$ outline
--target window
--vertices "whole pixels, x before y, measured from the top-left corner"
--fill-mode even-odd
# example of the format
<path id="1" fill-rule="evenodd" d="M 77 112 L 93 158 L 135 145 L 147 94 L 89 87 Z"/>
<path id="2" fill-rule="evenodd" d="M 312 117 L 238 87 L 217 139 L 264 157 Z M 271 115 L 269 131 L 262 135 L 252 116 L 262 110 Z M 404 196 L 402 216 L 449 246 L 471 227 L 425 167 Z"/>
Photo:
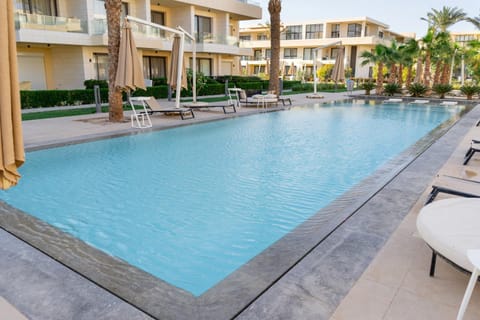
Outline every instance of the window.
<path id="1" fill-rule="evenodd" d="M 94 64 L 96 79 L 99 80 L 108 80 L 108 69 L 109 63 L 108 54 L 100 53 L 95 53 L 93 54 L 94 60 Z"/>
<path id="2" fill-rule="evenodd" d="M 285 48 L 284 51 L 284 58 L 296 58 L 297 56 L 297 48 Z"/>
<path id="3" fill-rule="evenodd" d="M 241 35 L 239 38 L 240 41 L 251 41 L 251 35 Z"/>
<path id="4" fill-rule="evenodd" d="M 271 49 L 266 49 L 265 52 L 265 58 L 270 59 L 271 57 Z"/>
<path id="5" fill-rule="evenodd" d="M 331 52 L 330 58 L 332 59 L 336 59 L 336 56 L 337 58 L 339 52 L 339 48 L 333 48 L 332 47 Z"/>
<path id="6" fill-rule="evenodd" d="M 281 39 L 284 40 L 295 40 L 302 39 L 302 26 L 300 25 L 296 25 L 294 26 L 290 26 L 286 27 L 286 29 L 281 35 Z"/>
<path id="7" fill-rule="evenodd" d="M 268 40 L 268 38 L 266 34 L 258 34 L 257 36 L 257 40 L 259 41 Z"/>
<path id="8" fill-rule="evenodd" d="M 96 16 L 99 16 L 96 18 L 106 18 L 105 0 L 96 0 L 94 3 L 94 11 Z M 129 14 L 128 5 L 128 3 L 124 2 L 122 2 L 121 13 L 121 21 Z"/>
<path id="9" fill-rule="evenodd" d="M 261 49 L 258 49 L 254 50 L 254 60 L 262 60 L 262 51 Z"/>
<path id="10" fill-rule="evenodd" d="M 306 39 L 319 39 L 323 38 L 323 24 L 309 24 L 311 25 L 306 25 Z"/>
<path id="11" fill-rule="evenodd" d="M 151 22 L 152 22 L 159 25 L 165 25 L 165 13 L 163 12 L 151 11 Z M 165 32 L 164 30 L 160 30 L 160 35 L 161 37 L 165 37 Z"/>
<path id="12" fill-rule="evenodd" d="M 314 58 L 314 48 L 304 48 L 303 53 L 303 60 L 313 60 Z"/>
<path id="13" fill-rule="evenodd" d="M 195 23 L 194 28 L 198 42 L 203 42 L 205 38 L 206 39 L 207 39 L 211 38 L 212 28 L 212 18 L 208 17 L 201 16 L 195 15 Z"/>
<path id="14" fill-rule="evenodd" d="M 381 38 L 385 37 L 384 36 L 384 32 L 383 31 L 379 31 L 378 33 L 378 37 Z"/>
<path id="15" fill-rule="evenodd" d="M 459 35 L 455 36 L 455 41 L 458 42 L 467 42 L 475 40 L 475 36 L 473 35 Z"/>
<path id="16" fill-rule="evenodd" d="M 331 34 L 331 38 L 339 38 L 340 36 L 340 24 L 333 24 L 332 27 Z"/>
<path id="17" fill-rule="evenodd" d="M 145 79 L 166 78 L 166 61 L 165 57 L 149 56 L 144 56 L 143 59 L 143 71 Z"/>
<path id="18" fill-rule="evenodd" d="M 361 24 L 348 24 L 347 35 L 349 37 L 361 37 L 361 32 L 362 28 Z"/>
<path id="19" fill-rule="evenodd" d="M 256 65 L 258 66 L 254 66 L 254 74 L 265 73 L 265 67 L 264 65 L 260 66 Z"/>
<path id="20" fill-rule="evenodd" d="M 196 68 L 197 72 L 199 72 L 203 73 L 203 75 L 207 76 L 211 76 L 212 74 L 212 60 L 209 58 L 199 58 L 195 59 L 197 60 Z M 189 65 L 191 69 L 192 67 L 192 58 L 189 59 Z"/>
<path id="21" fill-rule="evenodd" d="M 17 9 L 24 12 L 24 13 L 44 15 L 51 16 L 57 16 L 57 8 L 55 0 L 17 0 Z"/>

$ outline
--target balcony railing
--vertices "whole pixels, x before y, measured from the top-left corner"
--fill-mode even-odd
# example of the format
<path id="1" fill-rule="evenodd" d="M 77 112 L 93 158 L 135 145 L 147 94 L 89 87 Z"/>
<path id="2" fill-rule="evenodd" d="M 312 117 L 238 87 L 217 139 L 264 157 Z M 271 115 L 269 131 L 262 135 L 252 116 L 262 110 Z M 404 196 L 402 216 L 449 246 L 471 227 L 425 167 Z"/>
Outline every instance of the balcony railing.
<path id="1" fill-rule="evenodd" d="M 236 0 L 243 3 L 252 4 L 250 5 L 260 6 L 260 3 L 255 1 L 247 0 Z"/>
<path id="2" fill-rule="evenodd" d="M 157 40 L 168 40 L 167 33 L 163 30 L 150 26 L 142 24 L 132 21 L 130 21 L 131 28 L 134 33 L 139 34 L 145 37 L 154 38 Z M 107 33 L 108 29 L 107 24 L 107 20 L 102 18 L 102 19 L 97 18 L 92 21 L 92 35 L 102 35 Z"/>
<path id="3" fill-rule="evenodd" d="M 211 33 L 202 33 L 200 34 L 195 34 L 196 39 L 197 43 L 204 44 L 219 44 L 233 46 L 239 47 L 239 40 L 237 37 L 229 36 L 215 35 Z"/>
<path id="4" fill-rule="evenodd" d="M 20 12 L 15 12 L 15 25 L 16 29 L 31 29 L 53 31 L 63 32 L 86 33 L 88 32 L 87 24 L 86 20 L 83 20 L 75 18 L 58 17 L 54 16 L 50 16 L 35 14 L 31 14 Z"/>

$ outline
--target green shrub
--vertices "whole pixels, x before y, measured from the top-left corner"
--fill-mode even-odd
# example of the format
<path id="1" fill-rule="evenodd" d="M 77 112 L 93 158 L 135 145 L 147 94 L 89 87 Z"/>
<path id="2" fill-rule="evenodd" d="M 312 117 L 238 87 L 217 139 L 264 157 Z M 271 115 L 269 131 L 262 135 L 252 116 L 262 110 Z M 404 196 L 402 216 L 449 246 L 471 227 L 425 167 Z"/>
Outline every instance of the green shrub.
<path id="1" fill-rule="evenodd" d="M 373 90 L 376 86 L 376 84 L 372 82 L 368 81 L 361 84 L 360 88 L 364 90 L 365 90 L 365 95 L 370 95 L 371 90 Z"/>
<path id="2" fill-rule="evenodd" d="M 292 89 L 292 87 L 297 85 L 301 84 L 301 81 L 293 80 L 286 80 L 284 81 L 283 82 L 283 89 Z"/>
<path id="3" fill-rule="evenodd" d="M 151 87 L 147 87 L 146 90 L 140 89 L 134 91 L 131 95 L 134 96 L 152 96 L 156 98 L 156 99 L 163 98 L 167 98 L 168 96 L 168 86 L 155 86 Z"/>
<path id="4" fill-rule="evenodd" d="M 445 94 L 451 91 L 452 91 L 453 87 L 449 84 L 437 84 L 433 86 L 432 90 L 439 95 L 440 95 L 440 98 L 443 99 L 445 98 Z"/>
<path id="5" fill-rule="evenodd" d="M 300 83 L 292 86 L 292 91 L 299 92 L 310 92 L 314 90 L 313 85 L 314 84 L 308 83 Z"/>
<path id="6" fill-rule="evenodd" d="M 263 88 L 263 83 L 260 81 L 256 81 L 258 82 L 241 82 L 237 83 L 237 87 L 244 89 L 257 89 L 262 90 Z"/>
<path id="7" fill-rule="evenodd" d="M 412 96 L 413 97 L 420 97 L 424 95 L 428 90 L 428 87 L 424 85 L 421 83 L 413 83 L 407 88 L 408 90 L 408 91 Z"/>
<path id="8" fill-rule="evenodd" d="M 105 80 L 104 80 L 89 79 L 84 81 L 84 85 L 86 89 L 93 89 L 95 85 L 97 85 L 101 88 L 108 88 L 108 82 Z"/>
<path id="9" fill-rule="evenodd" d="M 317 84 L 317 90 L 328 91 L 342 89 L 346 89 L 345 84 L 340 83 L 334 84 L 336 83 L 321 83 Z"/>
<path id="10" fill-rule="evenodd" d="M 385 92 L 387 96 L 392 96 L 397 93 L 399 93 L 401 92 L 401 88 L 399 84 L 397 83 L 389 83 L 384 86 L 384 92 Z"/>
<path id="11" fill-rule="evenodd" d="M 317 75 L 319 79 L 326 81 L 326 80 L 331 78 L 332 71 L 333 69 L 333 65 L 331 64 L 323 64 L 317 71 Z"/>
<path id="12" fill-rule="evenodd" d="M 152 81 L 152 86 L 164 86 L 168 85 L 167 80 L 166 78 L 153 78 Z"/>
<path id="13" fill-rule="evenodd" d="M 466 95 L 468 100 L 472 100 L 473 96 L 474 95 L 480 92 L 480 87 L 472 84 L 469 84 L 462 86 L 460 89 L 461 92 Z"/>
<path id="14" fill-rule="evenodd" d="M 202 96 L 207 95 L 215 95 L 224 94 L 225 92 L 225 84 L 219 83 L 213 83 L 205 85 L 203 88 L 200 89 L 199 94 L 200 95 Z"/>

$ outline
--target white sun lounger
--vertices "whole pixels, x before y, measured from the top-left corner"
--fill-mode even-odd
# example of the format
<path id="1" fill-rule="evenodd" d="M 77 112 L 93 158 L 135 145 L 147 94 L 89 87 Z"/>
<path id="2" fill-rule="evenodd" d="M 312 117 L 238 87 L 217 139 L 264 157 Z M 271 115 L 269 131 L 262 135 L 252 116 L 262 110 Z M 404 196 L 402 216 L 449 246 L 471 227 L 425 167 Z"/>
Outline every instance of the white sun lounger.
<path id="1" fill-rule="evenodd" d="M 459 103 L 455 101 L 444 101 L 440 104 L 443 105 L 456 105 Z"/>
<path id="2" fill-rule="evenodd" d="M 389 98 L 391 99 L 384 100 L 383 103 L 400 103 L 404 100 L 403 99 L 395 98 Z"/>
<path id="3" fill-rule="evenodd" d="M 430 102 L 429 100 L 415 100 L 411 102 L 409 103 L 411 104 L 426 104 Z"/>

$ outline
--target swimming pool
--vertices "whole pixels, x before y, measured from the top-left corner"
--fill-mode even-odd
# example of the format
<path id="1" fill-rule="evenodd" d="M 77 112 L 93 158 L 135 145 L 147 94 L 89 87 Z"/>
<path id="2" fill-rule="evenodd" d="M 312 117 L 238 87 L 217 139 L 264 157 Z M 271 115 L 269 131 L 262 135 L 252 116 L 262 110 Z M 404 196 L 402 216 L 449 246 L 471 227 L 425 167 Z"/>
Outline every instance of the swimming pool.
<path id="1" fill-rule="evenodd" d="M 23 179 L 18 187 L 0 194 L 5 201 L 99 248 L 198 296 L 255 256 L 382 165 L 454 114 L 457 108 L 395 105 L 334 105 L 311 108 L 294 108 L 289 111 L 265 114 L 163 131 L 28 153 L 28 163 L 22 169 Z"/>

